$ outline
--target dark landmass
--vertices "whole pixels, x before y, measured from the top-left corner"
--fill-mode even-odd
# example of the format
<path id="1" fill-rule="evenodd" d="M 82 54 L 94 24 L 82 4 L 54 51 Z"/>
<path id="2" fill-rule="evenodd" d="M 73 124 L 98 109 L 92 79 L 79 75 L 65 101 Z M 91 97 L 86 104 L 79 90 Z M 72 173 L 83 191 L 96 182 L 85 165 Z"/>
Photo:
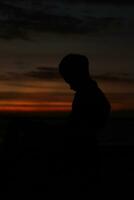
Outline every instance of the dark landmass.
<path id="1" fill-rule="evenodd" d="M 0 138 L 1 146 L 0 144 L 1 156 L 1 190 L 5 191 L 10 190 L 14 191 L 18 190 L 23 191 L 27 190 L 30 191 L 45 192 L 51 190 L 63 190 L 75 189 L 76 180 L 81 181 L 81 190 L 85 191 L 89 191 L 93 185 L 99 186 L 106 184 L 117 184 L 122 183 L 126 184 L 134 178 L 134 164 L 133 160 L 134 154 L 134 111 L 130 111 L 118 112 L 112 113 L 111 119 L 104 130 L 97 135 L 97 148 L 99 157 L 97 166 L 99 170 L 99 175 L 97 175 L 90 169 L 89 171 L 88 180 L 82 179 L 72 170 L 74 174 L 65 174 L 65 170 L 68 170 L 64 163 L 67 163 L 67 157 L 71 155 L 69 146 L 65 151 L 65 146 L 67 147 L 71 140 L 77 142 L 77 136 L 69 134 L 65 136 L 64 125 L 68 118 L 68 113 L 28 113 L 0 113 Z M 88 158 L 90 163 L 90 157 Z"/>

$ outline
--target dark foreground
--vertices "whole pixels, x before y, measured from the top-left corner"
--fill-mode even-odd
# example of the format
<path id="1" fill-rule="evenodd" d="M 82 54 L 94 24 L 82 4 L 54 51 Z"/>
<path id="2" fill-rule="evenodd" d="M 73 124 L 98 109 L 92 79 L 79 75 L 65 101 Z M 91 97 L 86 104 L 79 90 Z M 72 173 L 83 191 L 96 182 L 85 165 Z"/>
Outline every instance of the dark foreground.
<path id="1" fill-rule="evenodd" d="M 96 188 L 101 186 L 108 185 L 122 184 L 127 185 L 127 183 L 133 180 L 134 176 L 134 135 L 133 137 L 134 129 L 134 118 L 125 118 L 122 119 L 118 117 L 113 118 L 108 126 L 102 133 L 97 136 L 97 142 L 95 145 L 88 143 L 89 137 L 84 138 L 84 139 L 70 133 L 68 135 L 64 135 L 63 122 L 64 120 L 51 119 L 47 119 L 42 116 L 38 117 L 2 116 L 1 121 L 1 191 L 5 192 L 8 191 L 22 191 L 43 192 L 56 191 L 74 191 L 89 192 L 93 186 Z M 86 147 L 90 144 L 90 152 L 86 153 Z M 82 174 L 78 166 L 82 166 L 81 170 L 85 171 Z M 84 152 L 83 149 L 85 149 L 85 156 L 80 154 Z M 86 167 L 84 168 L 83 166 L 88 166 L 88 172 Z M 80 151 L 79 146 L 81 146 L 82 151 Z"/>

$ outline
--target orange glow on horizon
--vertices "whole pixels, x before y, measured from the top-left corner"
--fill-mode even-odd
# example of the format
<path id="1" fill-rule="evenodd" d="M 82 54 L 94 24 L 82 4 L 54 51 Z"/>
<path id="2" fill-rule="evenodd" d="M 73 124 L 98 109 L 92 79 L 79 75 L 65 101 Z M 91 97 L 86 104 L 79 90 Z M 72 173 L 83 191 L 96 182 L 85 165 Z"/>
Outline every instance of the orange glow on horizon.
<path id="1" fill-rule="evenodd" d="M 42 108 L 38 107 L 29 107 L 31 106 L 27 107 L 21 106 L 15 107 L 11 106 L 5 107 L 4 108 L 0 106 L 0 112 L 51 112 L 60 111 L 65 112 L 70 111 L 70 108 L 68 107 L 53 107 L 55 106 L 47 108 L 45 107 L 40 107 Z"/>
<path id="2" fill-rule="evenodd" d="M 66 112 L 71 110 L 71 102 L 41 102 L 25 101 L 0 101 L 0 112 L 49 112 L 62 111 Z"/>
<path id="3" fill-rule="evenodd" d="M 71 111 L 71 105 L 72 103 L 68 101 L 69 102 L 63 102 L 65 101 L 60 102 L 56 102 L 42 101 L 44 102 L 36 101 L 18 101 L 13 100 L 11 101 L 0 101 L 0 112 L 58 112 L 59 111 L 63 112 L 67 112 Z M 128 110 L 132 109 L 132 105 L 121 103 L 113 102 L 115 103 L 111 103 L 112 109 L 114 111 Z"/>
<path id="4" fill-rule="evenodd" d="M 15 100 L 17 101 L 13 100 L 9 100 L 11 101 L 0 101 L 0 106 L 71 106 L 71 102 L 67 102 L 61 101 L 63 102 L 58 102 L 56 101 L 57 102 L 52 101 L 54 102 L 50 101 L 23 101 L 17 100 L 19 101 Z"/>

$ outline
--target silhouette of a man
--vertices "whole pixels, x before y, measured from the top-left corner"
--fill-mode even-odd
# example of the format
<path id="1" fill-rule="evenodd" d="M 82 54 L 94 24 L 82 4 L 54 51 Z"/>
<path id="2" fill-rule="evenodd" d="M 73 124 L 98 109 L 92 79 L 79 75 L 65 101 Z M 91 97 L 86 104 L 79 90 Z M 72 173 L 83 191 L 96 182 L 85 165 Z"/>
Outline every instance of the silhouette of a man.
<path id="1" fill-rule="evenodd" d="M 75 54 L 69 54 L 63 58 L 59 65 L 59 71 L 65 81 L 69 84 L 71 89 L 75 91 L 74 99 L 72 105 L 72 110 L 70 118 L 70 122 L 71 132 L 72 137 L 70 139 L 69 145 L 73 147 L 70 149 L 72 157 L 73 157 L 71 161 L 75 163 L 71 165 L 75 167 L 75 174 L 78 168 L 79 175 L 86 176 L 88 175 L 89 165 L 91 166 L 91 163 L 94 162 L 91 158 L 95 157 L 96 133 L 98 131 L 104 127 L 109 116 L 111 108 L 109 102 L 95 81 L 91 77 L 89 71 L 89 62 L 87 57 L 83 55 Z"/>

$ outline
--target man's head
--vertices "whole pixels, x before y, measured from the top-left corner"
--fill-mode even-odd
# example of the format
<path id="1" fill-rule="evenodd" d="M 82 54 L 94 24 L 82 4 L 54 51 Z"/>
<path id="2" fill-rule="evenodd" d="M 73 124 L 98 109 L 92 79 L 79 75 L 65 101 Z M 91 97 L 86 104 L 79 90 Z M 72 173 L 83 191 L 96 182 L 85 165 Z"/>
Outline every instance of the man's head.
<path id="1" fill-rule="evenodd" d="M 90 79 L 89 72 L 89 62 L 87 57 L 83 55 L 75 54 L 69 54 L 63 58 L 59 65 L 59 71 L 62 76 L 66 82 L 70 85 L 73 90 L 76 90 L 82 86 Z"/>

